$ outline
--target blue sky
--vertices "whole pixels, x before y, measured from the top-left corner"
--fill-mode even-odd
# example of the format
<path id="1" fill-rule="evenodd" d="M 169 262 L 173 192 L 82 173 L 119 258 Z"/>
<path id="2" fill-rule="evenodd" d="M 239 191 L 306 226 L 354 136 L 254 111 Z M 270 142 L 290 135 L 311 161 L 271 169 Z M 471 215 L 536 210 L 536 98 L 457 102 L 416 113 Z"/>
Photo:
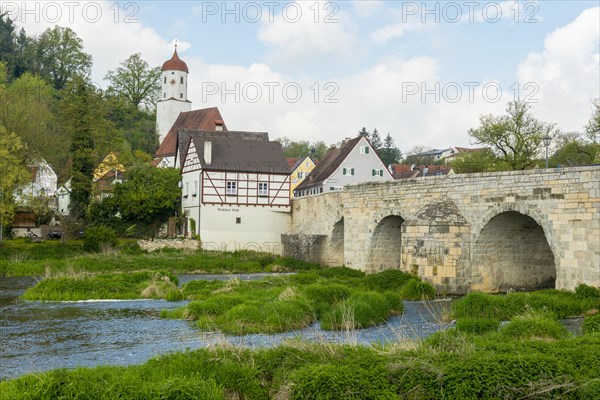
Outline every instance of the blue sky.
<path id="1" fill-rule="evenodd" d="M 170 57 L 175 39 L 179 42 L 180 57 L 188 63 L 190 71 L 189 97 L 194 109 L 218 105 L 230 129 L 268 131 L 272 138 L 286 136 L 294 139 L 323 140 L 329 144 L 354 135 L 363 126 L 391 134 L 404 153 L 416 145 L 439 147 L 470 145 L 467 129 L 477 127 L 480 114 L 502 114 L 507 104 L 517 93 L 531 102 L 535 115 L 542 120 L 555 123 L 565 131 L 581 130 L 591 114 L 590 101 L 600 96 L 600 7 L 598 1 L 466 1 L 449 2 L 397 1 L 324 1 L 309 0 L 296 2 L 173 1 L 106 2 L 102 1 L 78 2 L 72 18 L 68 18 L 66 5 L 62 5 L 62 18 L 52 18 L 42 3 L 16 21 L 32 34 L 57 24 L 73 28 L 83 40 L 87 51 L 94 57 L 93 80 L 102 86 L 104 74 L 132 53 L 139 52 L 155 66 Z M 82 9 L 103 11 L 101 18 L 86 17 Z M 22 3 L 2 1 L 4 8 L 18 6 Z M 34 12 L 40 13 L 41 22 L 32 21 Z M 302 94 L 293 96 L 298 87 Z M 117 16 L 115 4 L 121 6 Z"/>

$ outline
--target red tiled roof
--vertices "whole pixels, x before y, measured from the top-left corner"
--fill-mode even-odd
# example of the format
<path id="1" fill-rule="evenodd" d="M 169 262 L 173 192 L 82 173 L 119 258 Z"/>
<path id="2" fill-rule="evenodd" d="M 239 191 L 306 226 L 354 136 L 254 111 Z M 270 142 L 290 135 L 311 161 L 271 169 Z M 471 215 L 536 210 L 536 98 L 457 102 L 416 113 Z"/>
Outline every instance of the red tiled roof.
<path id="1" fill-rule="evenodd" d="M 193 129 L 211 131 L 215 130 L 216 121 L 224 121 L 217 107 L 209 108 L 180 113 L 178 117 L 158 149 L 155 154 L 157 158 L 161 157 L 174 156 L 176 151 L 177 141 L 177 131 L 184 129 Z M 222 123 L 223 131 L 227 131 L 226 123 Z"/>
<path id="2" fill-rule="evenodd" d="M 189 73 L 188 67 L 187 67 L 186 63 L 179 58 L 177 52 L 176 48 L 171 59 L 165 62 L 162 66 L 161 70 L 163 71 L 172 70 L 183 71 L 187 73 Z"/>
<path id="3" fill-rule="evenodd" d="M 295 157 L 288 157 L 286 158 L 289 166 L 292 171 L 293 171 L 293 168 L 296 163 L 302 159 Z"/>

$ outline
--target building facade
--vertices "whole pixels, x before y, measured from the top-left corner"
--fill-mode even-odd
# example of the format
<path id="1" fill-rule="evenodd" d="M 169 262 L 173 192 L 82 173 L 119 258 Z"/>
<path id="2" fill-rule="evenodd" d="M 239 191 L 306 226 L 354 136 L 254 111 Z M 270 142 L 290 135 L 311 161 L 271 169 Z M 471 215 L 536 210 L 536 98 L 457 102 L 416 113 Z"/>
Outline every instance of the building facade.
<path id="1" fill-rule="evenodd" d="M 252 250 L 280 253 L 281 234 L 287 232 L 290 226 L 290 170 L 279 143 L 268 141 L 268 135 L 248 132 L 198 132 L 182 131 L 178 143 L 178 160 L 182 173 L 182 209 L 187 218 L 187 235 L 199 235 L 204 249 L 221 251 Z"/>
<path id="2" fill-rule="evenodd" d="M 345 185 L 365 182 L 391 180 L 392 176 L 369 141 L 364 136 L 360 135 L 353 139 L 347 139 L 338 146 L 329 149 L 323 158 L 298 187 L 294 191 L 294 197 L 301 197 L 342 190 Z"/>

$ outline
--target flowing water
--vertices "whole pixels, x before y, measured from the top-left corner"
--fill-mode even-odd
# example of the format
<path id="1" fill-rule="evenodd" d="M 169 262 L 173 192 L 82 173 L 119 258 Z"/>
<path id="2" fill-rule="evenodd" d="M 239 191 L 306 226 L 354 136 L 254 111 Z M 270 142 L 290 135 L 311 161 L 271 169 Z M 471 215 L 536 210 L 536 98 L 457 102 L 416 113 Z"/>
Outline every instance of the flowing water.
<path id="1" fill-rule="evenodd" d="M 0 278 L 0 380 L 14 378 L 25 374 L 59 368 L 73 368 L 78 366 L 119 365 L 141 364 L 154 356 L 170 352 L 200 348 L 225 342 L 240 346 L 255 348 L 276 345 L 287 339 L 300 338 L 313 341 L 343 343 L 386 343 L 426 336 L 442 328 L 435 320 L 448 306 L 448 301 L 420 302 L 405 302 L 405 314 L 391 318 L 388 323 L 377 327 L 349 332 L 333 332 L 320 330 L 318 322 L 302 330 L 278 334 L 263 334 L 240 336 L 228 336 L 217 333 L 199 331 L 191 321 L 160 319 L 161 310 L 182 307 L 186 302 L 169 302 L 158 300 L 59 302 L 36 302 L 22 301 L 17 298 L 29 287 L 36 283 L 36 278 L 26 277 Z M 180 283 L 195 279 L 228 279 L 228 276 L 211 275 L 199 276 L 181 275 Z M 243 280 L 264 278 L 264 274 L 235 275 Z"/>

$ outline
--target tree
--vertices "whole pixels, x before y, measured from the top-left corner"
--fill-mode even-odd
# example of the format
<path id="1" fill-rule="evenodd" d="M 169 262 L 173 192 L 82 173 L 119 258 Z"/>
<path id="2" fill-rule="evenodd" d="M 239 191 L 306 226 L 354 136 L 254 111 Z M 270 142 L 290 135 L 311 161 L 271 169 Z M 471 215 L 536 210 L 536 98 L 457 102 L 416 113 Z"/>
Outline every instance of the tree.
<path id="1" fill-rule="evenodd" d="M 22 27 L 15 40 L 14 71 L 14 77 L 17 78 L 24 74 L 25 72 L 29 72 L 33 74 L 38 74 L 35 64 L 36 50 L 36 41 L 27 36 L 25 31 Z"/>
<path id="2" fill-rule="evenodd" d="M 395 146 L 394 140 L 389 133 L 384 140 L 383 146 L 378 149 L 378 153 L 383 162 L 386 167 L 394 163 L 400 162 L 402 155 L 401 151 Z"/>
<path id="3" fill-rule="evenodd" d="M 60 161 L 64 162 L 68 145 L 64 133 L 54 130 L 54 119 L 52 108 L 54 90 L 43 80 L 26 72 L 4 88 L 4 95 L 0 97 L 0 124 L 4 126 L 10 131 L 16 133 L 26 145 L 29 159 L 35 159 L 44 158 L 52 164 Z"/>
<path id="4" fill-rule="evenodd" d="M 370 142 L 373 147 L 378 151 L 382 148 L 382 144 L 381 139 L 377 130 L 378 129 L 374 129 L 374 130 L 370 137 Z"/>
<path id="5" fill-rule="evenodd" d="M 600 138 L 600 98 L 597 98 L 592 102 L 594 110 L 592 115 L 588 123 L 585 127 L 585 131 L 587 136 L 593 143 L 597 143 Z"/>
<path id="6" fill-rule="evenodd" d="M 511 169 L 509 165 L 498 159 L 491 149 L 481 149 L 483 150 L 465 152 L 459 153 L 452 162 L 451 165 L 453 169 L 456 173 L 471 173 L 490 172 L 507 170 Z"/>
<path id="7" fill-rule="evenodd" d="M 284 151 L 285 157 L 296 158 L 301 158 L 308 155 L 315 160 L 319 160 L 323 158 L 329 147 L 323 141 L 319 141 L 311 143 L 306 140 L 295 142 L 286 137 L 285 137 L 274 140 L 281 144 Z"/>
<path id="8" fill-rule="evenodd" d="M 165 221 L 177 211 L 181 196 L 179 185 L 181 178 L 179 171 L 175 169 L 153 167 L 148 164 L 136 164 L 126 172 L 126 181 L 116 187 L 114 192 L 122 218 L 133 223 L 159 224 Z"/>
<path id="9" fill-rule="evenodd" d="M 14 72 L 15 41 L 15 28 L 13 22 L 6 13 L 0 14 L 0 62 L 4 62 L 9 72 L 10 76 L 12 76 Z"/>
<path id="10" fill-rule="evenodd" d="M 71 214 L 78 219 L 85 218 L 90 201 L 92 189 L 92 175 L 98 157 L 95 153 L 95 138 L 102 130 L 107 129 L 107 124 L 104 118 L 103 105 L 102 100 L 94 87 L 89 85 L 80 78 L 75 78 L 65 90 L 66 94 L 60 102 L 60 119 L 62 123 L 62 127 L 71 137 L 71 146 L 70 151 L 72 163 L 71 194 Z"/>
<path id="11" fill-rule="evenodd" d="M 595 163 L 600 156 L 600 144 L 592 142 L 587 142 L 582 139 L 580 135 L 568 135 L 567 138 L 560 143 L 558 148 L 549 160 L 549 165 L 554 166 L 563 165 L 568 166 L 587 165 Z"/>
<path id="12" fill-rule="evenodd" d="M 125 183 L 117 184 L 112 195 L 90 206 L 90 218 L 93 223 L 110 225 L 123 232 L 130 227 L 136 225 L 138 232 L 149 231 L 155 232 L 158 227 L 165 222 L 179 210 L 181 195 L 179 184 L 181 176 L 178 170 L 167 168 L 156 168 L 144 163 L 137 163 L 125 172 Z"/>
<path id="13" fill-rule="evenodd" d="M 92 64 L 92 57 L 83 51 L 83 42 L 72 29 L 57 26 L 52 29 L 49 28 L 41 34 L 36 44 L 36 57 L 37 67 L 41 75 L 48 80 L 57 89 L 63 89 L 68 82 L 78 76 L 88 79 Z"/>
<path id="14" fill-rule="evenodd" d="M 358 133 L 359 133 L 359 134 L 368 138 L 370 136 L 370 132 L 365 129 L 367 128 L 363 127 L 362 128 Z"/>
<path id="15" fill-rule="evenodd" d="M 123 97 L 108 95 L 105 99 L 107 107 L 107 118 L 114 123 L 116 129 L 120 131 L 122 136 L 129 144 L 132 151 L 139 150 L 149 154 L 154 154 L 159 145 L 159 139 L 156 130 L 156 117 L 154 113 L 150 113 L 139 109 Z"/>
<path id="16" fill-rule="evenodd" d="M 13 194 L 18 184 L 25 181 L 27 174 L 27 169 L 23 160 L 19 155 L 23 149 L 23 144 L 16 134 L 8 132 L 6 128 L 0 125 L 0 218 L 2 225 L 1 229 L 11 224 L 14 214 L 14 203 Z"/>
<path id="17" fill-rule="evenodd" d="M 497 117 L 490 115 L 480 117 L 480 127 L 469 130 L 469 135 L 474 138 L 477 144 L 483 144 L 491 146 L 496 156 L 510 166 L 511 170 L 522 170 L 535 164 L 535 159 L 539 153 L 543 136 L 552 136 L 555 132 L 554 124 L 543 123 L 533 117 L 530 106 L 524 102 L 518 101 L 509 103 L 506 110 L 507 115 Z"/>
<path id="18" fill-rule="evenodd" d="M 134 107 L 143 108 L 149 110 L 154 108 L 160 91 L 160 81 L 161 71 L 159 67 L 151 68 L 148 62 L 143 59 L 140 53 L 135 53 L 122 62 L 119 67 L 108 72 L 104 78 L 110 82 L 109 90 L 114 92 L 126 98 Z"/>
<path id="19" fill-rule="evenodd" d="M 408 164 L 423 165 L 431 165 L 435 164 L 434 156 L 423 156 L 419 154 L 432 150 L 432 148 L 428 146 L 420 145 L 415 145 L 412 149 L 408 151 L 407 156 L 404 162 Z"/>

